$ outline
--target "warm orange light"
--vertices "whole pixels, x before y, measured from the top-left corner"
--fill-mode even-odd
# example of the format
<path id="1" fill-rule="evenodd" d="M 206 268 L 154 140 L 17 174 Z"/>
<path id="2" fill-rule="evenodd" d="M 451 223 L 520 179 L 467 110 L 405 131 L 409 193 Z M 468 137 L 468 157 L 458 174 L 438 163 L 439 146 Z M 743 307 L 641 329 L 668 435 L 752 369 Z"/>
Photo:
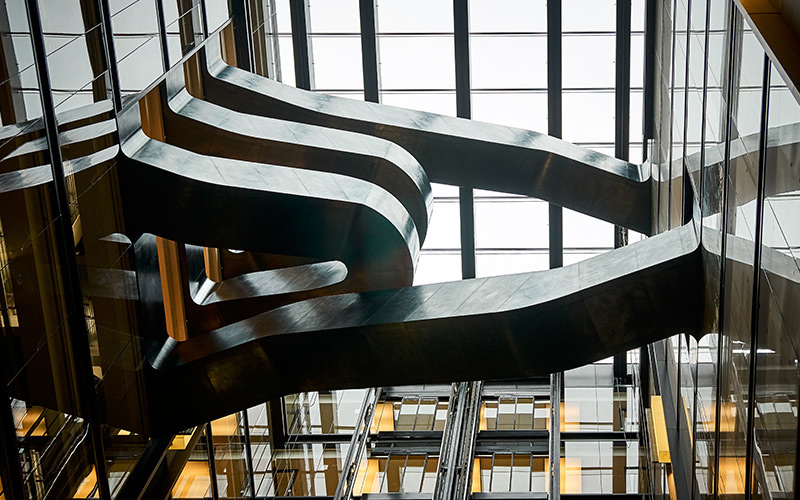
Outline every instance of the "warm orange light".
<path id="1" fill-rule="evenodd" d="M 657 461 L 661 463 L 671 463 L 671 461 L 665 417 L 662 398 L 661 396 L 651 396 L 651 423 L 653 430 L 655 448 L 657 455 Z"/>
<path id="2" fill-rule="evenodd" d="M 472 473 L 472 478 L 471 493 L 481 492 L 481 462 L 479 458 L 474 458 L 473 462 Z"/>
<path id="3" fill-rule="evenodd" d="M 202 498 L 206 493 L 210 486 L 210 473 L 207 461 L 188 461 L 184 467 L 179 477 L 172 490 L 172 498 Z"/>
<path id="4" fill-rule="evenodd" d="M 46 423 L 44 419 L 41 419 L 35 429 L 31 430 L 31 428 L 36 422 L 42 414 L 42 407 L 34 406 L 27 410 L 27 411 L 21 422 L 21 427 L 16 429 L 16 434 L 19 436 L 25 436 L 30 432 L 30 436 L 41 436 L 45 435 L 46 429 Z"/>
<path id="5" fill-rule="evenodd" d="M 95 470 L 93 465 L 89 473 L 83 480 L 79 486 L 73 498 L 78 499 L 84 498 L 88 498 L 89 496 L 95 488 L 97 481 Z"/>
<path id="6" fill-rule="evenodd" d="M 582 491 L 582 476 L 581 461 L 580 457 L 570 457 L 566 458 L 562 457 L 560 460 L 560 489 L 562 494 L 580 494 Z"/>
<path id="7" fill-rule="evenodd" d="M 238 423 L 235 413 L 211 422 L 211 427 L 212 435 L 217 436 L 234 436 L 238 434 Z"/>
<path id="8" fill-rule="evenodd" d="M 744 457 L 719 457 L 719 491 L 720 495 L 743 495 L 745 491 L 744 482 L 745 470 L 745 463 L 746 461 Z"/>
<path id="9" fill-rule="evenodd" d="M 377 404 L 371 428 L 372 433 L 393 431 L 395 430 L 394 419 L 394 404 L 390 402 L 379 402 Z"/>
<path id="10" fill-rule="evenodd" d="M 169 448 L 171 450 L 181 450 L 186 448 L 188 441 L 189 436 L 181 435 L 176 435 L 171 442 Z"/>

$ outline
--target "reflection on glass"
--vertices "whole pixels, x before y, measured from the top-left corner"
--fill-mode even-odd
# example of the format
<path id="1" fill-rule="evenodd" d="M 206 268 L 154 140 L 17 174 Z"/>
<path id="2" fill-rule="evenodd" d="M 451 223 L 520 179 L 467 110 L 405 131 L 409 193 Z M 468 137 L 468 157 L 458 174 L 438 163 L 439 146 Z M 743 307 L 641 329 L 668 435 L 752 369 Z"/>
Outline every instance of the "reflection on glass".
<path id="1" fill-rule="evenodd" d="M 561 480 L 561 493 L 610 494 L 639 493 L 640 475 L 645 472 L 640 466 L 639 445 L 637 440 L 617 441 L 599 441 L 568 441 L 562 444 Z"/>
<path id="2" fill-rule="evenodd" d="M 342 390 L 340 391 L 327 391 L 302 393 L 291 395 L 285 397 L 287 429 L 289 434 L 348 434 L 353 432 L 364 397 L 364 390 Z"/>
<path id="3" fill-rule="evenodd" d="M 791 94 L 779 73 L 773 69 L 771 73 L 767 139 L 765 182 L 766 189 L 763 212 L 762 247 L 759 320 L 758 324 L 757 365 L 755 396 L 755 429 L 756 449 L 761 457 L 753 457 L 756 463 L 763 463 L 765 480 L 760 486 L 763 498 L 793 497 L 796 459 L 797 420 L 800 380 L 798 376 L 798 347 L 792 339 L 790 292 L 800 284 L 800 263 L 797 250 L 800 246 L 800 227 L 796 216 L 800 207 L 800 184 L 792 158 L 797 158 L 800 140 L 796 132 L 800 123 L 800 106 Z"/>

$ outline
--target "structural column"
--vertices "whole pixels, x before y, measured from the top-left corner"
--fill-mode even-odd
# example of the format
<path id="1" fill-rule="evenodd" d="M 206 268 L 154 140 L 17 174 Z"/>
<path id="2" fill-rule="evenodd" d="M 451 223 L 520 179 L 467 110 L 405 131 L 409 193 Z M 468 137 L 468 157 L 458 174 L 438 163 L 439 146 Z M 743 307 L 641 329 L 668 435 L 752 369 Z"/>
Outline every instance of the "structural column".
<path id="1" fill-rule="evenodd" d="M 60 146 L 42 25 L 37 0 L 27 0 L 27 11 L 37 76 L 39 83 L 44 123 L 53 182 L 53 228 L 58 258 L 61 268 L 60 278 L 63 289 L 64 310 L 60 319 L 67 323 L 70 344 L 75 362 L 75 373 L 80 410 L 88 428 L 100 500 L 111 500 L 103 444 L 103 435 L 100 419 L 88 336 L 83 309 L 83 298 L 75 255 L 76 251 L 72 233 L 68 197 Z M 118 79 L 115 85 L 115 106 L 120 105 Z M 104 10 L 104 19 L 108 19 L 108 11 Z M 115 67 L 115 59 L 109 67 Z M 110 24 L 106 28 L 110 35 Z"/>
<path id="2" fill-rule="evenodd" d="M 313 72 L 311 44 L 308 34 L 309 17 L 308 4 L 306 0 L 290 0 L 290 11 L 291 21 L 296 84 L 297 88 L 308 90 L 312 90 L 313 86 Z"/>
<path id="3" fill-rule="evenodd" d="M 252 71 L 253 66 L 251 61 L 252 47 L 252 40 L 251 35 L 252 31 L 247 0 L 230 0 L 230 5 L 234 36 L 234 41 L 236 56 L 236 62 L 238 67 L 246 71 Z"/>
<path id="4" fill-rule="evenodd" d="M 631 36 L 631 0 L 616 0 L 616 54 L 615 73 L 616 77 L 615 90 L 615 157 L 627 161 L 629 157 L 630 113 L 630 70 Z M 626 353 L 615 355 L 613 362 L 614 377 L 616 383 L 624 383 L 627 375 Z M 628 244 L 628 229 L 620 226 L 614 226 L 614 248 L 619 248 Z"/>
<path id="5" fill-rule="evenodd" d="M 547 75 L 548 87 L 547 91 L 548 101 L 548 135 L 558 138 L 562 138 L 562 9 L 561 0 L 547 0 L 547 54 L 548 66 Z M 560 425 L 561 417 L 560 412 L 563 372 L 551 374 L 550 428 L 549 443 L 549 484 L 550 498 L 556 500 L 560 499 L 560 460 L 561 450 Z M 562 207 L 551 203 L 549 206 L 549 260 L 551 269 L 563 267 L 563 218 Z"/>
<path id="6" fill-rule="evenodd" d="M 379 56 L 377 32 L 376 0 L 359 0 L 361 35 L 362 61 L 365 101 L 380 103 L 380 83 Z"/>
<path id="7" fill-rule="evenodd" d="M 461 118 L 471 118 L 471 85 L 468 7 L 468 0 L 453 0 L 456 92 L 456 102 L 457 116 Z M 459 187 L 460 224 L 461 246 L 462 280 L 476 277 L 475 250 L 474 204 L 473 189 L 468 187 Z"/>

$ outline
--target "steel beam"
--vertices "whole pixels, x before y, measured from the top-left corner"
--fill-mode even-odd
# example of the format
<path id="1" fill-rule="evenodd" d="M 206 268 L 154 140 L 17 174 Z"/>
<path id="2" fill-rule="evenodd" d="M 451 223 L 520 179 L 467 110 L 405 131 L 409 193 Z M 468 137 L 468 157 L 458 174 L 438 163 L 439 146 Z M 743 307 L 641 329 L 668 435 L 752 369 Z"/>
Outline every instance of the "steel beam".
<path id="1" fill-rule="evenodd" d="M 357 477 L 358 467 L 364 455 L 371 431 L 371 424 L 374 418 L 376 407 L 381 395 L 381 388 L 369 388 L 366 392 L 350 443 L 347 453 L 342 464 L 342 471 L 333 499 L 338 500 L 348 500 L 352 498 Z"/>
<path id="2" fill-rule="evenodd" d="M 548 66 L 547 74 L 548 90 L 548 135 L 559 138 L 562 136 L 562 0 L 548 0 L 547 5 L 547 44 Z M 550 470 L 548 470 L 550 498 L 556 500 L 560 499 L 560 450 L 561 446 L 560 425 L 561 381 L 563 377 L 563 372 L 552 373 L 550 378 L 551 400 L 549 444 L 548 451 Z M 554 269 L 563 267 L 563 211 L 561 206 L 549 202 L 548 207 L 549 247 L 549 268 Z"/>
<path id="3" fill-rule="evenodd" d="M 296 86 L 301 89 L 308 90 L 313 90 L 313 70 L 311 44 L 308 33 L 309 19 L 308 5 L 306 0 L 290 0 L 290 11 L 295 73 Z"/>
<path id="4" fill-rule="evenodd" d="M 631 0 L 616 0 L 616 36 L 615 91 L 615 157 L 625 161 L 629 160 L 630 112 L 630 67 L 631 45 Z M 619 354 L 614 357 L 613 366 L 615 380 L 624 381 L 627 374 L 627 365 L 626 354 Z M 614 226 L 614 248 L 619 248 L 627 244 L 628 236 L 628 229 L 621 226 Z"/>
<path id="5" fill-rule="evenodd" d="M 108 70 L 112 88 L 112 99 L 116 112 L 122 109 L 121 85 L 117 63 L 116 51 L 113 33 L 109 0 L 99 0 L 100 13 L 101 15 L 107 56 Z"/>
<path id="6" fill-rule="evenodd" d="M 213 440 L 213 435 L 210 422 L 205 424 L 204 431 L 204 437 L 207 450 L 208 462 L 211 487 L 212 500 L 219 500 L 220 496 L 217 480 L 215 452 Z"/>
<path id="7" fill-rule="evenodd" d="M 702 259 L 693 226 L 687 226 L 573 265 L 555 270 L 373 292 L 322 297 L 287 306 L 180 343 L 168 342 L 153 361 L 160 379 L 147 396 L 162 403 L 149 406 L 160 414 L 153 417 L 154 431 L 185 427 L 200 418 L 214 418 L 278 395 L 321 389 L 448 382 L 454 380 L 502 379 L 537 376 L 580 366 L 684 331 L 700 335 L 703 315 Z M 311 344 L 316 346 L 302 366 L 295 365 L 285 354 Z M 195 387 L 191 394 L 173 389 L 188 385 Z M 237 382 L 243 379 L 252 381 L 245 386 Z M 440 356 L 445 348 L 451 355 Z"/>
<path id="8" fill-rule="evenodd" d="M 162 103 L 164 128 L 167 142 L 183 149 L 210 156 L 278 165 L 302 169 L 336 173 L 369 181 L 387 191 L 400 201 L 414 220 L 421 243 L 425 239 L 432 210 L 432 196 L 427 174 L 413 156 L 395 144 L 382 139 L 351 132 L 243 114 L 192 97 L 183 89 Z M 183 77 L 175 79 L 171 76 L 167 82 L 182 87 Z M 168 90 L 161 94 L 169 96 L 172 92 Z"/>
<path id="9" fill-rule="evenodd" d="M 255 499 L 256 495 L 255 476 L 254 478 L 255 470 L 253 461 L 248 410 L 248 409 L 241 411 L 243 432 L 246 463 L 248 474 L 248 485 L 251 499 Z"/>
<path id="10" fill-rule="evenodd" d="M 561 0 L 552 0 L 547 2 L 547 35 L 548 69 L 547 75 L 548 87 L 548 134 L 553 137 L 561 138 L 562 134 L 562 63 Z M 563 215 L 561 206 L 550 203 L 548 207 L 549 251 L 550 269 L 557 268 L 563 266 Z"/>
<path id="11" fill-rule="evenodd" d="M 550 425 L 548 453 L 550 468 L 548 472 L 549 476 L 549 488 L 551 500 L 559 500 L 561 495 L 560 469 L 561 447 L 561 431 L 560 427 L 561 419 L 561 411 L 560 406 L 563 390 L 562 391 L 563 372 L 551 373 L 550 382 L 551 389 L 550 394 Z"/>
<path id="12" fill-rule="evenodd" d="M 241 69 L 248 72 L 253 70 L 252 55 L 252 30 L 249 13 L 248 0 L 230 0 L 230 4 L 233 27 L 237 66 Z"/>
<path id="13" fill-rule="evenodd" d="M 166 32 L 166 23 L 162 0 L 155 0 L 155 8 L 158 27 L 158 34 L 161 52 L 162 62 L 162 67 L 165 73 L 169 69 L 170 63 L 168 45 L 168 40 Z"/>
<path id="14" fill-rule="evenodd" d="M 218 49 L 210 45 L 206 48 L 212 71 L 203 76 L 205 99 L 240 112 L 353 131 L 387 139 L 406 149 L 424 166 L 432 182 L 535 196 L 646 234 L 651 232 L 650 208 L 652 195 L 649 174 L 640 166 L 580 148 L 565 141 L 535 132 L 473 121 L 305 92 L 219 63 Z"/>
<path id="15" fill-rule="evenodd" d="M 761 264 L 764 216 L 764 203 L 766 188 L 767 163 L 766 159 L 768 135 L 768 114 L 770 99 L 770 81 L 771 65 L 769 57 L 765 53 L 763 70 L 758 165 L 756 208 L 754 234 L 754 249 L 750 328 L 750 350 L 746 431 L 746 452 L 747 462 L 746 466 L 745 491 L 748 495 L 756 490 L 754 484 L 755 468 L 761 473 L 761 479 L 765 481 L 761 451 L 755 445 L 756 379 L 758 366 L 759 328 L 763 328 L 759 321 L 761 301 Z M 754 467 L 760 463 L 761 467 Z"/>
<path id="16" fill-rule="evenodd" d="M 284 448 L 287 440 L 287 434 L 285 416 L 285 403 L 283 397 L 277 397 L 267 402 L 267 413 L 269 440 L 270 445 L 273 450 Z"/>
<path id="17" fill-rule="evenodd" d="M 472 479 L 472 467 L 476 442 L 480 424 L 481 396 L 483 382 L 462 382 L 453 384 L 449 401 L 446 427 L 443 434 L 439 456 L 439 462 L 436 480 L 433 492 L 433 500 L 467 500 L 470 495 Z"/>
<path id="18" fill-rule="evenodd" d="M 468 0 L 453 0 L 454 27 L 456 102 L 457 117 L 471 119 L 471 81 Z M 461 186 L 459 190 L 460 231 L 462 279 L 474 278 L 476 274 L 474 197 L 472 188 Z"/>
<path id="19" fill-rule="evenodd" d="M 362 53 L 362 62 L 365 100 L 371 102 L 380 103 L 380 87 L 379 54 L 377 33 L 376 0 L 359 0 L 360 21 L 361 31 L 360 37 Z"/>
<path id="20" fill-rule="evenodd" d="M 647 141 L 654 138 L 655 114 L 655 89 L 657 76 L 655 67 L 656 63 L 656 40 L 657 22 L 658 0 L 645 0 L 645 30 L 643 96 L 643 145 L 644 155 L 647 155 Z"/>
<path id="21" fill-rule="evenodd" d="M 74 376 L 77 382 L 78 399 L 82 414 L 88 428 L 97 481 L 98 493 L 101 500 L 111 500 L 103 443 L 103 435 L 100 418 L 88 336 L 84 317 L 82 293 L 70 218 L 69 203 L 52 91 L 38 1 L 26 0 L 27 15 L 31 32 L 31 39 L 43 113 L 43 119 L 49 154 L 53 191 L 52 214 L 57 256 L 61 269 L 58 278 L 63 286 L 64 314 L 60 319 L 67 323 L 69 342 L 75 362 Z M 104 10 L 104 19 L 110 23 L 108 11 Z M 111 59 L 111 66 L 115 66 L 115 59 Z"/>

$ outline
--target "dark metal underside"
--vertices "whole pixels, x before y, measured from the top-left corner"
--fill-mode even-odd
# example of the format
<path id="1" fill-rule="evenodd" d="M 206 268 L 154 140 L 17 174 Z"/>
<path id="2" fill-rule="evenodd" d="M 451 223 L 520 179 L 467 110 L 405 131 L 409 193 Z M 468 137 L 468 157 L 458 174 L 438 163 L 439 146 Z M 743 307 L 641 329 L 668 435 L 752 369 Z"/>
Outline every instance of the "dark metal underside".
<path id="1" fill-rule="evenodd" d="M 361 133 L 389 140 L 411 153 L 423 166 L 433 182 L 534 196 L 645 234 L 651 234 L 651 186 L 649 172 L 640 166 L 579 147 L 551 136 L 526 130 L 307 92 L 227 65 L 221 60 L 218 46 L 210 43 L 206 51 L 207 67 L 202 68 L 204 96 L 209 101 L 235 111 Z"/>

